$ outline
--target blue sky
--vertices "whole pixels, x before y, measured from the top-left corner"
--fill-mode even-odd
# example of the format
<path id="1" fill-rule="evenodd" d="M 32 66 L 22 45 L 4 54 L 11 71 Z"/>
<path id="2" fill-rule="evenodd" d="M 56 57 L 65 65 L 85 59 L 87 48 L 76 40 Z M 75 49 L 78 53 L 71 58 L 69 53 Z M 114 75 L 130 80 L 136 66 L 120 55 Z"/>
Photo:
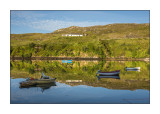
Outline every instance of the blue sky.
<path id="1" fill-rule="evenodd" d="M 84 27 L 88 26 L 101 25 L 105 25 L 115 23 L 149 23 L 149 11 L 103 11 L 93 11 L 95 10 L 89 11 L 22 11 L 18 10 L 16 11 L 12 10 L 11 13 L 11 32 L 12 34 L 31 33 L 49 33 L 54 31 L 58 29 L 64 28 L 72 26 L 79 26 Z"/>

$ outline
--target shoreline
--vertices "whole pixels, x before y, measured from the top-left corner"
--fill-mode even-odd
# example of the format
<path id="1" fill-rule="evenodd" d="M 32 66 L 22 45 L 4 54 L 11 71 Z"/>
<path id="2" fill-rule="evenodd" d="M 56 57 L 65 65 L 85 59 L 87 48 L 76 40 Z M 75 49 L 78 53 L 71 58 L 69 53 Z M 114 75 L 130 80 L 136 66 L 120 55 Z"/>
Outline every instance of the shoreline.
<path id="1" fill-rule="evenodd" d="M 89 61 L 99 60 L 114 61 L 145 61 L 149 62 L 150 60 L 150 58 L 100 58 L 86 57 L 10 57 L 10 60 L 78 60 L 76 61 L 85 60 L 91 60 Z"/>

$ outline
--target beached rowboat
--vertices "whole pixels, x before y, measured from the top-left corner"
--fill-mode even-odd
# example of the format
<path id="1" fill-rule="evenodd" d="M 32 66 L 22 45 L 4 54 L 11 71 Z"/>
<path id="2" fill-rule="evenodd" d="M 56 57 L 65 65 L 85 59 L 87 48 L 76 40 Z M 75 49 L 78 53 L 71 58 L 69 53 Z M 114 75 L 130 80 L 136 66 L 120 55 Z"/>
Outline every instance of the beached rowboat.
<path id="1" fill-rule="evenodd" d="M 120 70 L 113 71 L 109 72 L 100 72 L 100 70 L 98 70 L 96 74 L 96 77 L 99 73 L 99 76 L 115 76 L 119 75 L 120 71 Z"/>

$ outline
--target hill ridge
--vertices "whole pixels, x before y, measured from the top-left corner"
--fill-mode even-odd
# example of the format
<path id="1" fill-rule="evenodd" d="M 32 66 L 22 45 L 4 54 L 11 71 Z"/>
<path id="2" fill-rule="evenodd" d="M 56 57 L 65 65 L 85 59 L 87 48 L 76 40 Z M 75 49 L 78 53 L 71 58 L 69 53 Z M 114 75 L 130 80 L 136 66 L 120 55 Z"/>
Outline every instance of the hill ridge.
<path id="1" fill-rule="evenodd" d="M 75 33 L 91 35 L 91 36 L 93 35 L 105 37 L 112 38 L 120 38 L 118 37 L 125 38 L 145 38 L 150 36 L 149 32 L 150 24 L 148 23 L 139 24 L 137 23 L 113 23 L 115 24 L 102 25 L 98 25 L 86 27 L 72 26 L 65 28 L 60 29 L 53 32 L 51 33 L 56 34 L 66 34 Z"/>

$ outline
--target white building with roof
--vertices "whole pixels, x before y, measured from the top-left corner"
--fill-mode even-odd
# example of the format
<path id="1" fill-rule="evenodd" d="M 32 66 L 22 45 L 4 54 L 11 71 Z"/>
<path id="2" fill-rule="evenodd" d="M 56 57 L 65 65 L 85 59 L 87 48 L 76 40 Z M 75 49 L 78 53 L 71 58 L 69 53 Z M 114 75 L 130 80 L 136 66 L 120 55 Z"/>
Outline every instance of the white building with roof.
<path id="1" fill-rule="evenodd" d="M 77 36 L 82 37 L 84 35 L 82 34 L 62 34 L 62 36 Z"/>

